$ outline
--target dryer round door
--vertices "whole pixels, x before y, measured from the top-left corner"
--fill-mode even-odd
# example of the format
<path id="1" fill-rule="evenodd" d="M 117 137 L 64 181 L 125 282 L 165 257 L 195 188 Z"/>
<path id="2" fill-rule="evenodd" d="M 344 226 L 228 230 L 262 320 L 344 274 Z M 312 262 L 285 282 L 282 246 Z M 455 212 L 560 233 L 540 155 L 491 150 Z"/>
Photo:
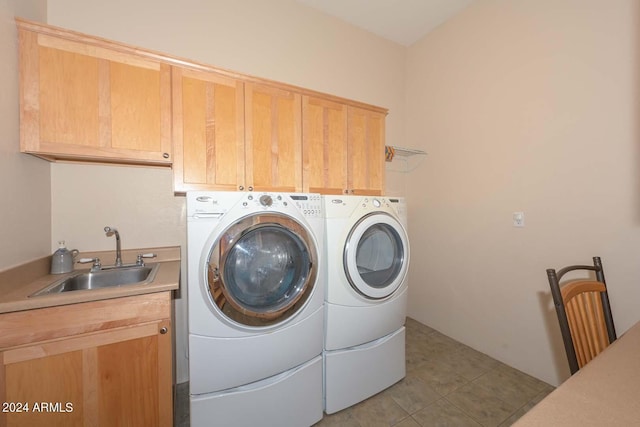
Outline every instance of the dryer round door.
<path id="1" fill-rule="evenodd" d="M 215 241 L 209 254 L 206 275 L 209 293 L 214 304 L 225 317 L 242 325 L 251 326 L 268 326 L 284 321 L 297 313 L 304 305 L 313 291 L 317 274 L 317 250 L 310 232 L 298 222 L 292 218 L 283 214 L 254 214 L 239 220 L 225 230 Z"/>
<path id="2" fill-rule="evenodd" d="M 348 235 L 344 249 L 343 260 L 346 276 L 353 289 L 363 296 L 370 299 L 381 299 L 392 295 L 401 285 L 407 273 L 409 260 L 408 236 L 400 223 L 389 214 L 377 212 L 363 217 L 355 224 Z"/>

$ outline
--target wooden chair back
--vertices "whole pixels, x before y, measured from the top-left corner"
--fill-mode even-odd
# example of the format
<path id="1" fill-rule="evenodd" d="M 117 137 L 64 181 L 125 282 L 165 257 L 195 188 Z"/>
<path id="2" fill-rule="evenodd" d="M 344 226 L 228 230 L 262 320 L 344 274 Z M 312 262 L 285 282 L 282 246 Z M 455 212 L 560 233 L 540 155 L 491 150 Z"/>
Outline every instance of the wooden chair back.
<path id="1" fill-rule="evenodd" d="M 547 274 L 570 368 L 572 375 L 590 361 L 617 339 L 612 315 L 601 261 L 600 257 L 593 257 L 594 266 L 578 265 L 566 267 L 557 271 L 553 269 L 547 269 Z M 566 273 L 578 270 L 595 271 L 596 280 L 572 280 L 560 286 L 560 280 Z"/>

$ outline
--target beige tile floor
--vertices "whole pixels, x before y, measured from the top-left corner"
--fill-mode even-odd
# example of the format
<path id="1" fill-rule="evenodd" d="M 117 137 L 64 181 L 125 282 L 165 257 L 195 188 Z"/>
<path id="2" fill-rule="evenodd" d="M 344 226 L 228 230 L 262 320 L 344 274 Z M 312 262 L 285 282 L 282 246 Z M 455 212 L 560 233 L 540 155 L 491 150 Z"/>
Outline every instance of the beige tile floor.
<path id="1" fill-rule="evenodd" d="M 407 427 L 430 426 L 509 426 L 544 397 L 553 390 L 551 386 L 468 347 L 408 317 L 406 323 L 406 378 L 365 401 L 332 415 L 326 415 L 316 426 L 365 427 L 386 426 Z"/>
<path id="2" fill-rule="evenodd" d="M 509 426 L 544 397 L 553 390 L 551 386 L 468 347 L 408 317 L 406 323 L 406 378 L 365 401 L 332 415 L 326 415 L 315 427 L 371 427 L 384 426 L 407 427 L 430 426 Z M 175 427 L 189 427 L 187 383 L 178 385 L 176 398 Z"/>

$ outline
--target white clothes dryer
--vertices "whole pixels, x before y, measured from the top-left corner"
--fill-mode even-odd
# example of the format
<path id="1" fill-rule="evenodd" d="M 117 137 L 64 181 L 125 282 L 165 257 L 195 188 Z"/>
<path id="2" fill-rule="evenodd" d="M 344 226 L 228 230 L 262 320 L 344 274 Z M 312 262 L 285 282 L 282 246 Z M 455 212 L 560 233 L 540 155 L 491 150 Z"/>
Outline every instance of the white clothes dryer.
<path id="1" fill-rule="evenodd" d="M 407 275 L 409 264 L 409 241 L 407 231 L 406 204 L 404 198 L 359 196 L 324 196 L 326 226 L 327 272 L 325 349 L 330 350 L 346 348 L 366 343 L 392 333 L 404 325 L 406 312 L 407 292 Z"/>
<path id="2" fill-rule="evenodd" d="M 407 275 L 410 257 L 405 198 L 364 196 L 323 196 L 325 210 L 327 261 L 327 283 L 325 313 L 324 367 L 325 371 L 324 397 L 325 412 L 332 413 L 352 405 L 390 386 L 405 376 L 405 351 L 404 328 L 408 290 Z"/>
<path id="3" fill-rule="evenodd" d="M 309 194 L 226 192 L 187 192 L 187 226 L 189 363 L 191 422 L 193 426 L 208 425 L 213 421 L 222 425 L 311 425 L 322 418 L 322 362 L 325 283 L 324 228 L 322 201 L 318 194 Z"/>

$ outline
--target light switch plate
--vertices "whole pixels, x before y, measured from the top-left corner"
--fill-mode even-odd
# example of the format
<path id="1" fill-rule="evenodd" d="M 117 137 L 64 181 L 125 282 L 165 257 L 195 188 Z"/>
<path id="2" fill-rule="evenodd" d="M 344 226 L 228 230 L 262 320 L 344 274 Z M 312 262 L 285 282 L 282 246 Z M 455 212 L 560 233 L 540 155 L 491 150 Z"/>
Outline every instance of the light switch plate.
<path id="1" fill-rule="evenodd" d="M 513 217 L 512 215 L 513 222 L 513 226 L 516 227 L 523 227 L 525 226 L 524 217 L 524 212 L 513 212 Z"/>

